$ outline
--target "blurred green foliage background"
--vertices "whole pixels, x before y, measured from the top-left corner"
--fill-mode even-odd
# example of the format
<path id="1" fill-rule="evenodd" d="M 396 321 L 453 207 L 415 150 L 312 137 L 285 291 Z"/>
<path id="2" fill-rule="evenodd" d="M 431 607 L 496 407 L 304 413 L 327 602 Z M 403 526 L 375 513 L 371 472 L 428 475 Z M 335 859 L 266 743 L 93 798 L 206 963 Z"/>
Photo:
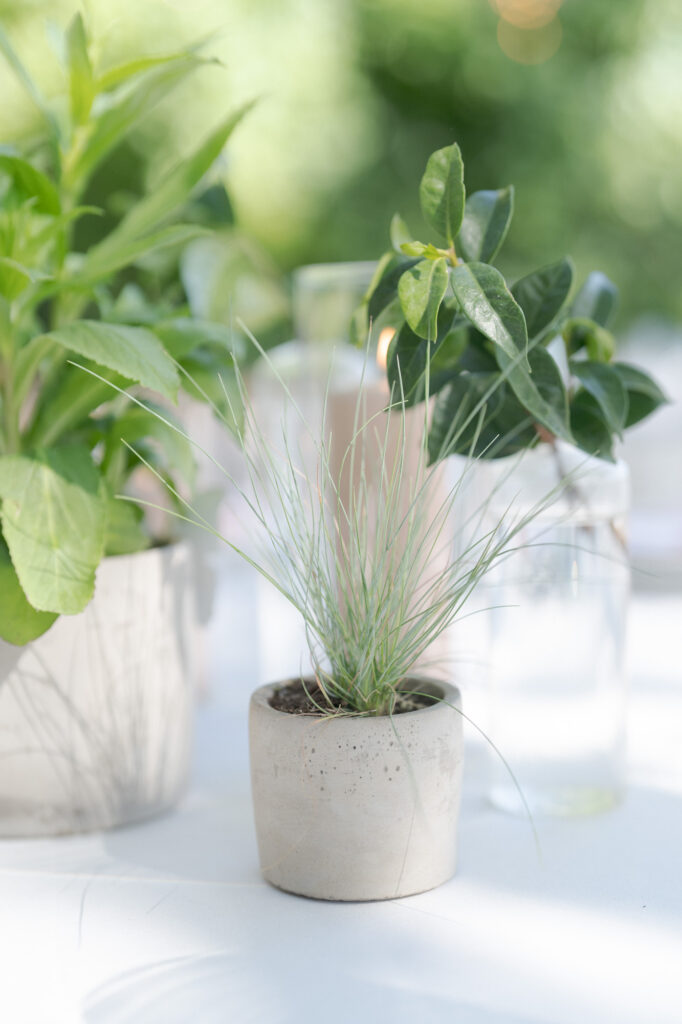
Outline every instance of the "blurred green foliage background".
<path id="1" fill-rule="evenodd" d="M 230 144 L 219 174 L 226 181 L 239 222 L 284 270 L 309 262 L 375 258 L 385 249 L 391 213 L 399 209 L 418 238 L 422 230 L 415 189 L 430 151 L 456 140 L 464 151 L 468 190 L 516 184 L 516 214 L 500 264 L 511 277 L 571 253 L 581 276 L 598 266 L 621 287 L 620 325 L 647 311 L 681 321 L 682 133 L 682 8 L 678 0 L 410 0 L 96 0 L 79 5 L 68 0 L 0 0 L 0 21 L 48 96 L 64 93 L 57 30 L 82 8 L 106 66 L 135 55 L 163 53 L 203 38 L 205 52 L 221 62 L 200 69 L 150 116 L 93 182 L 94 196 L 115 214 L 122 195 L 154 186 L 162 136 L 165 152 L 184 153 L 234 105 L 256 94 L 263 98 Z M 27 140 L 37 128 L 34 109 L 0 60 L 0 141 Z"/>

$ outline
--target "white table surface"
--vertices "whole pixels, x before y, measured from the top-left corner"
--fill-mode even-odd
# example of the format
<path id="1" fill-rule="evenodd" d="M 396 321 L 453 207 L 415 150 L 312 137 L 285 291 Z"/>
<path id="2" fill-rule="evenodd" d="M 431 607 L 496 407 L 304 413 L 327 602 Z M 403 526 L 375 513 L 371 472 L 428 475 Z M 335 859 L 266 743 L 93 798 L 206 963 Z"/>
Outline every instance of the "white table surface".
<path id="1" fill-rule="evenodd" d="M 259 604 L 271 643 L 261 646 L 254 614 L 260 589 L 248 572 L 229 564 L 220 586 L 211 637 L 211 695 L 199 706 L 194 774 L 189 794 L 176 812 L 146 824 L 105 834 L 39 841 L 0 842 L 0 1021 L 4 1024 L 347 1024 L 681 1024 L 682 1008 L 682 596 L 638 596 L 632 608 L 629 657 L 632 682 L 629 794 L 619 809 L 594 818 L 538 821 L 540 860 L 528 822 L 496 812 L 482 800 L 473 749 L 461 820 L 459 873 L 449 884 L 424 895 L 379 904 L 327 904 L 283 894 L 260 880 L 250 806 L 246 730 L 247 696 L 278 656 L 277 611 Z"/>

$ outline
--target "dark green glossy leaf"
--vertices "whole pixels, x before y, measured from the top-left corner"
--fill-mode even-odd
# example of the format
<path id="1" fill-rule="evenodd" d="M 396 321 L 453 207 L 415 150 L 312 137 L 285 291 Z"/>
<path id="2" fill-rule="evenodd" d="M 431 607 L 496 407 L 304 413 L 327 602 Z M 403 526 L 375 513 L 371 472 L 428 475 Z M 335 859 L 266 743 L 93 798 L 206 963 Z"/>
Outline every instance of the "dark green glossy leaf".
<path id="1" fill-rule="evenodd" d="M 552 356 L 539 344 L 528 351 L 529 370 L 522 364 L 509 358 L 503 350 L 496 348 L 495 355 L 501 370 L 506 373 L 506 379 L 520 404 L 533 420 L 561 439 L 570 442 L 572 441 L 569 423 L 567 397 L 560 371 Z"/>
<path id="2" fill-rule="evenodd" d="M 618 289 L 603 273 L 596 271 L 590 274 L 576 296 L 572 304 L 571 311 L 572 316 L 588 318 L 603 327 L 608 325 L 616 306 L 618 297 Z"/>
<path id="3" fill-rule="evenodd" d="M 512 294 L 523 311 L 526 322 L 529 339 L 537 337 L 549 327 L 557 317 L 565 302 L 572 286 L 574 271 L 572 262 L 565 258 L 556 263 L 537 270 L 516 282 L 511 289 Z"/>
<path id="4" fill-rule="evenodd" d="M 629 364 L 620 362 L 611 364 L 611 369 L 616 373 L 627 392 L 628 398 L 628 413 L 624 424 L 627 428 L 649 416 L 661 406 L 669 402 L 668 398 L 652 378 L 645 372 Z"/>
<path id="5" fill-rule="evenodd" d="M 442 305 L 438 320 L 438 329 L 436 341 L 430 343 L 413 332 L 405 323 L 395 337 L 389 349 L 387 365 L 387 377 L 394 401 L 403 398 L 406 406 L 411 406 L 424 400 L 426 395 L 428 363 L 428 390 L 430 395 L 434 395 L 447 384 L 455 371 L 458 361 L 468 342 L 466 325 L 461 318 L 455 318 L 453 312 Z"/>
<path id="6" fill-rule="evenodd" d="M 525 352 L 527 347 L 527 331 L 522 311 L 509 291 L 503 277 L 496 269 L 485 264 L 475 262 L 468 264 L 459 264 L 451 274 L 453 290 L 463 312 L 476 328 L 512 359 Z"/>
<path id="7" fill-rule="evenodd" d="M 448 273 L 446 259 L 440 258 L 436 260 L 422 260 L 413 267 L 403 273 L 399 281 L 398 292 L 401 307 L 406 320 L 411 329 L 421 337 L 435 341 L 437 330 L 437 317 L 448 283 Z"/>
<path id="8" fill-rule="evenodd" d="M 606 422 L 601 408 L 597 401 L 585 390 L 581 389 L 571 402 L 570 411 L 571 430 L 576 444 L 588 454 L 600 457 L 610 461 L 614 461 L 612 446 L 613 444 L 612 432 Z"/>
<path id="9" fill-rule="evenodd" d="M 422 212 L 428 225 L 445 239 L 452 246 L 462 224 L 465 202 L 465 190 L 463 180 L 463 163 L 459 147 L 456 143 L 433 153 L 429 158 L 425 172 L 420 185 L 420 200 Z"/>
<path id="10" fill-rule="evenodd" d="M 468 197 L 457 243 L 458 254 L 468 261 L 492 262 L 504 241 L 512 218 L 514 193 L 513 186 L 494 191 L 479 191 Z"/>
<path id="11" fill-rule="evenodd" d="M 628 407 L 628 394 L 617 372 L 613 367 L 603 363 L 572 359 L 569 364 L 571 372 L 580 382 L 583 388 L 593 397 L 600 407 L 604 421 L 611 431 L 621 435 L 627 419 Z"/>

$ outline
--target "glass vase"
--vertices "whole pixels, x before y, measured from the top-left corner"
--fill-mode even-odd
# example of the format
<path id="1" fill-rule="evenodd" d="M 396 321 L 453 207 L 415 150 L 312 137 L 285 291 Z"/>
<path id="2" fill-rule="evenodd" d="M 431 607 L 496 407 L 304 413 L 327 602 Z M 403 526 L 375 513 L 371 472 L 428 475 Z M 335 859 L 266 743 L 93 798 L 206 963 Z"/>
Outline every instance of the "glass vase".
<path id="1" fill-rule="evenodd" d="M 515 500 L 518 512 L 543 499 L 560 480 L 570 480 L 560 498 L 519 534 L 517 550 L 502 560 L 486 580 L 483 597 L 487 607 L 491 693 L 489 735 L 507 763 L 490 751 L 490 797 L 495 805 L 510 812 L 556 815 L 585 814 L 604 810 L 615 804 L 624 792 L 626 721 L 626 686 L 624 656 L 630 573 L 625 544 L 625 523 L 629 501 L 628 467 L 588 458 L 572 449 L 543 446 L 510 471 L 498 465 L 483 465 L 483 475 L 488 477 L 487 516 L 499 516 Z"/>

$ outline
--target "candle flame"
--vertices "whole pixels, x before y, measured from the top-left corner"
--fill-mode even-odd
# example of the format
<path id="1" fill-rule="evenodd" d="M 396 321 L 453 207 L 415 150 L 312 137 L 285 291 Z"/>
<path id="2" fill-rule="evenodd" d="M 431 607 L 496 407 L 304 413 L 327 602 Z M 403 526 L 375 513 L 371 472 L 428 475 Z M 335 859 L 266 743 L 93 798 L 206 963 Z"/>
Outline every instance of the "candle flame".
<path id="1" fill-rule="evenodd" d="M 377 365 L 381 370 L 385 370 L 387 365 L 387 357 L 388 349 L 395 333 L 395 328 L 391 327 L 386 327 L 380 331 L 377 346 L 377 350 L 376 359 Z"/>

